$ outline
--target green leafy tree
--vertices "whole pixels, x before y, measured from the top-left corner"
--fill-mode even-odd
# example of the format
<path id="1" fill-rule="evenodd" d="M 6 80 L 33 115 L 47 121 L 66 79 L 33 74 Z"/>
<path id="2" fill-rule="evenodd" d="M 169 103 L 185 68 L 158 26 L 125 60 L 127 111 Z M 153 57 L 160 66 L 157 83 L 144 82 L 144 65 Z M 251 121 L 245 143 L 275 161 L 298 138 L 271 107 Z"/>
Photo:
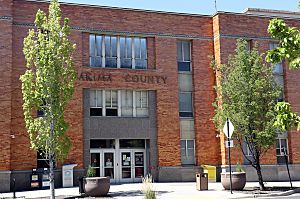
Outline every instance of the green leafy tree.
<path id="1" fill-rule="evenodd" d="M 284 60 L 287 60 L 290 68 L 293 69 L 300 68 L 300 30 L 295 27 L 290 27 L 285 24 L 284 20 L 280 19 L 272 19 L 269 24 L 268 31 L 274 39 L 275 38 L 278 42 L 278 47 L 273 49 L 269 51 L 266 57 L 266 61 L 274 63 L 280 62 Z M 276 127 L 282 129 L 283 131 L 287 131 L 294 126 L 296 126 L 298 131 L 300 130 L 300 118 L 296 112 L 293 112 L 290 104 L 286 102 L 281 102 L 276 105 L 275 109 L 277 113 L 276 120 L 274 124 Z"/>
<path id="2" fill-rule="evenodd" d="M 274 81 L 272 73 L 273 68 L 264 64 L 263 60 L 256 47 L 249 52 L 246 48 L 247 42 L 243 40 L 238 40 L 236 49 L 234 55 L 229 56 L 228 65 L 215 66 L 215 68 L 220 73 L 218 86 L 216 86 L 217 94 L 215 105 L 215 113 L 214 122 L 221 131 L 227 118 L 230 118 L 235 128 L 234 137 L 238 142 L 238 144 L 244 156 L 256 170 L 261 191 L 265 189 L 260 164 L 261 158 L 266 151 L 275 144 L 277 135 L 276 129 L 273 125 L 275 120 L 275 112 L 274 107 L 280 94 L 280 90 Z M 247 145 L 253 158 L 246 157 L 245 145 Z"/>
<path id="3" fill-rule="evenodd" d="M 22 84 L 23 104 L 23 108 L 26 127 L 28 132 L 32 149 L 40 151 L 48 157 L 49 161 L 50 172 L 49 176 L 50 180 L 51 199 L 55 198 L 54 187 L 54 162 L 57 160 L 64 160 L 67 156 L 70 149 L 70 141 L 66 134 L 68 126 L 64 118 L 64 113 L 67 103 L 72 97 L 74 90 L 74 83 L 76 79 L 76 73 L 72 58 L 72 53 L 76 46 L 70 42 L 68 38 L 70 32 L 69 21 L 66 17 L 61 26 L 61 13 L 59 4 L 57 0 L 52 0 L 49 6 L 49 12 L 48 17 L 43 11 L 38 10 L 35 21 L 35 29 L 30 29 L 28 35 L 24 40 L 23 54 L 25 55 L 27 71 L 20 77 Z M 43 117 L 36 117 L 36 110 L 43 111 Z"/>

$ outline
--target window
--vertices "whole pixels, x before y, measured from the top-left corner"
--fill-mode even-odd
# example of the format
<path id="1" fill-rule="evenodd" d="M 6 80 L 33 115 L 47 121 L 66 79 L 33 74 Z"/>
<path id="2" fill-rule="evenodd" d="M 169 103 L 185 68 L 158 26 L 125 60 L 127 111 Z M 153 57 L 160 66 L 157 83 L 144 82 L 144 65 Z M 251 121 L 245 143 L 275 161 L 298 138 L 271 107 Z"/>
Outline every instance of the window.
<path id="1" fill-rule="evenodd" d="M 193 117 L 192 100 L 192 92 L 180 92 L 179 95 L 179 116 L 182 117 Z"/>
<path id="2" fill-rule="evenodd" d="M 38 151 L 37 154 L 37 168 L 49 168 L 49 159 L 46 154 L 41 151 Z"/>
<path id="3" fill-rule="evenodd" d="M 113 139 L 91 139 L 90 142 L 90 148 L 115 148 L 115 140 Z"/>
<path id="4" fill-rule="evenodd" d="M 287 138 L 278 138 L 277 141 L 276 145 L 276 149 L 277 163 L 280 164 L 285 164 L 286 162 L 286 155 L 287 157 L 287 162 L 288 160 L 288 142 Z"/>
<path id="5" fill-rule="evenodd" d="M 146 69 L 147 67 L 147 51 L 146 38 L 130 37 L 109 36 L 105 35 L 98 35 L 90 34 L 90 66 L 93 67 L 121 68 Z"/>
<path id="6" fill-rule="evenodd" d="M 121 115 L 124 116 L 133 116 L 133 91 L 127 90 L 122 90 L 121 93 Z"/>
<path id="7" fill-rule="evenodd" d="M 105 67 L 112 68 L 117 68 L 117 37 L 111 36 L 105 36 Z"/>
<path id="8" fill-rule="evenodd" d="M 177 41 L 177 57 L 178 71 L 191 71 L 191 58 L 190 60 L 191 54 L 191 45 L 190 41 Z"/>
<path id="9" fill-rule="evenodd" d="M 182 91 L 189 91 L 191 92 L 193 88 L 192 79 L 192 74 L 180 73 L 178 75 L 179 86 L 179 90 Z"/>
<path id="10" fill-rule="evenodd" d="M 128 37 L 120 37 L 120 48 L 121 64 L 121 68 L 132 68 L 132 38 Z"/>
<path id="11" fill-rule="evenodd" d="M 143 148 L 144 150 L 145 146 L 145 140 L 143 139 L 120 139 L 119 144 L 120 144 L 120 148 Z"/>
<path id="12" fill-rule="evenodd" d="M 281 88 L 281 94 L 278 100 L 279 102 L 284 100 L 284 78 L 283 67 L 282 62 L 275 64 L 273 70 L 273 75 L 275 83 Z M 270 49 L 270 50 L 279 46 L 278 45 L 277 43 L 270 43 L 269 47 Z"/>
<path id="13" fill-rule="evenodd" d="M 146 39 L 142 38 L 134 38 L 134 52 L 135 58 L 134 56 L 135 62 L 135 68 L 138 69 L 145 69 L 147 65 L 147 54 L 146 43 Z"/>
<path id="14" fill-rule="evenodd" d="M 136 100 L 136 116 L 140 117 L 147 116 L 148 116 L 148 92 L 146 91 L 137 91 L 135 92 Z"/>
<path id="15" fill-rule="evenodd" d="M 252 49 L 252 40 L 246 40 L 247 44 L 246 46 L 246 50 L 250 52 Z"/>
<path id="16" fill-rule="evenodd" d="M 148 91 L 141 91 L 123 90 L 117 91 L 119 90 L 90 90 L 90 116 L 113 116 L 136 117 L 147 117 L 149 113 L 148 108 Z"/>
<path id="17" fill-rule="evenodd" d="M 194 140 L 182 140 L 180 141 L 181 145 L 181 160 L 183 165 L 188 165 L 195 164 L 195 149 Z"/>
<path id="18" fill-rule="evenodd" d="M 93 116 L 102 116 L 103 114 L 103 108 L 102 91 L 100 90 L 90 90 L 90 115 Z"/>
<path id="19" fill-rule="evenodd" d="M 109 91 L 105 91 L 105 98 L 106 100 L 105 99 L 106 109 L 106 116 L 118 116 L 118 94 L 116 90 L 107 90 Z"/>
<path id="20" fill-rule="evenodd" d="M 244 157 L 244 163 L 245 165 L 249 165 L 250 163 L 250 161 L 248 160 L 254 161 L 254 159 L 251 152 L 248 144 L 244 141 L 243 144 L 243 150 L 245 154 L 246 157 Z"/>
<path id="21" fill-rule="evenodd" d="M 195 138 L 194 127 L 194 120 L 192 119 L 193 120 L 187 119 L 180 119 L 180 138 L 183 139 L 193 139 Z"/>

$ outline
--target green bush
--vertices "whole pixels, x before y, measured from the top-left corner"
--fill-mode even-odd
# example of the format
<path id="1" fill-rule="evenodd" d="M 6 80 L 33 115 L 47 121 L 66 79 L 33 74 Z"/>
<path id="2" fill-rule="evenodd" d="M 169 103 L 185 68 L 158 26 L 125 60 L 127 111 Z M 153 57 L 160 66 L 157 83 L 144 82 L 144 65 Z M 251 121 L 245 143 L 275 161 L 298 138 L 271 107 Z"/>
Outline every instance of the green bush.
<path id="1" fill-rule="evenodd" d="M 89 177 L 95 177 L 96 175 L 95 169 L 91 167 L 91 165 L 88 166 L 88 167 L 86 176 Z"/>

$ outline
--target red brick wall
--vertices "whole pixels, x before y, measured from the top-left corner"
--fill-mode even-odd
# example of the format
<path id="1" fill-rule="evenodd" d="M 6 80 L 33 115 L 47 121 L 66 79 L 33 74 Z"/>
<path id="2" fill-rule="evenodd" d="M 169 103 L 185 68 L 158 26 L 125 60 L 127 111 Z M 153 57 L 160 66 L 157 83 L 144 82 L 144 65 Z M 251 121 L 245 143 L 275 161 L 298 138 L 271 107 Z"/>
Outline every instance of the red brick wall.
<path id="1" fill-rule="evenodd" d="M 12 69 L 12 21 L 10 17 L 12 17 L 12 13 L 11 8 L 12 1 L 8 0 L 0 0 L 0 62 L 0 115 L 0 166 L 0 170 L 10 170 L 10 157 L 11 153 L 10 149 L 11 139 L 11 108 L 12 102 L 11 103 L 12 94 L 11 96 L 12 87 L 11 83 Z M 7 18 L 1 18 L 5 16 Z"/>
<path id="2" fill-rule="evenodd" d="M 69 104 L 69 108 L 66 112 L 66 118 L 70 124 L 70 128 L 68 132 L 72 140 L 72 148 L 66 163 L 75 162 L 79 164 L 79 168 L 83 166 L 83 104 L 82 100 L 83 94 L 83 88 L 130 89 L 141 89 L 156 90 L 157 105 L 158 158 L 160 166 L 177 166 L 181 164 L 180 155 L 180 144 L 178 88 L 178 82 L 176 54 L 176 38 L 155 36 L 147 37 L 148 55 L 148 70 L 108 69 L 92 69 L 85 66 L 89 66 L 89 34 L 85 31 L 72 31 L 71 40 L 76 43 L 77 47 L 74 57 L 75 64 L 79 74 L 83 71 L 88 71 L 94 73 L 107 73 L 111 74 L 113 78 L 113 82 L 100 82 L 78 81 L 73 99 Z M 211 36 L 212 32 L 211 18 L 207 17 L 201 17 L 134 11 L 79 6 L 61 5 L 63 15 L 70 18 L 71 26 L 85 28 L 107 31 L 126 32 L 130 32 L 143 35 L 153 34 L 186 35 L 199 37 L 200 36 Z M 14 146 L 12 157 L 13 169 L 27 169 L 36 165 L 35 152 L 29 150 L 29 142 L 22 117 L 20 83 L 17 79 L 14 83 L 15 92 L 14 95 L 15 110 L 13 122 L 15 124 L 12 131 L 19 135 L 13 142 Z M 38 9 L 47 10 L 47 4 L 43 3 L 16 0 L 14 6 L 14 21 L 19 26 L 14 28 L 14 65 L 16 69 L 13 76 L 17 77 L 24 72 L 24 67 L 25 63 L 22 53 L 22 42 L 27 33 L 27 28 L 20 24 L 33 22 L 35 13 Z M 125 82 L 123 77 L 127 74 L 166 76 L 167 80 L 166 84 L 154 84 Z M 201 66 L 200 74 L 203 78 L 207 72 L 212 72 L 205 68 L 209 62 L 207 56 L 210 52 L 194 50 L 199 55 L 193 57 L 193 61 Z M 203 134 L 214 134 L 214 130 L 212 124 L 209 120 L 210 115 L 204 112 L 209 109 L 201 108 L 196 113 L 198 118 L 206 118 L 204 123 L 198 123 L 203 127 L 207 127 Z M 202 81 L 203 87 L 196 92 L 195 99 L 201 101 L 205 95 L 205 87 L 213 84 L 213 76 L 210 75 L 208 84 Z M 211 88 L 209 98 L 201 107 L 208 106 L 213 98 L 213 93 Z M 205 153 L 199 153 L 200 158 L 198 162 L 209 161 Z M 212 43 L 208 43 L 207 51 L 212 50 Z M 217 154 L 211 162 L 217 162 Z M 201 44 L 202 46 L 206 45 L 207 41 Z M 200 142 L 205 144 L 203 138 Z M 18 164 L 22 161 L 25 164 Z"/>
<path id="3" fill-rule="evenodd" d="M 158 160 L 159 166 L 181 166 L 180 153 L 179 107 L 178 96 L 178 75 L 176 57 L 176 38 L 185 36 L 194 37 L 209 37 L 205 40 L 192 39 L 192 55 L 194 90 L 195 129 L 196 143 L 196 164 L 226 164 L 227 155 L 224 145 L 224 136 L 216 138 L 216 130 L 211 120 L 213 116 L 213 109 L 211 105 L 215 98 L 213 87 L 215 80 L 215 75 L 209 65 L 210 61 L 208 55 L 214 55 L 218 63 L 226 63 L 228 55 L 234 52 L 236 38 L 222 37 L 226 35 L 261 37 L 268 37 L 266 30 L 269 18 L 251 17 L 243 15 L 220 14 L 213 17 L 205 17 L 148 12 L 69 5 L 61 5 L 63 17 L 69 17 L 71 26 L 78 27 L 84 30 L 72 30 L 71 39 L 78 46 L 74 55 L 75 64 L 78 72 L 107 73 L 112 74 L 113 82 L 105 82 L 77 81 L 74 96 L 66 113 L 66 118 L 70 125 L 69 134 L 72 141 L 72 148 L 66 163 L 78 163 L 79 167 L 83 168 L 83 88 L 128 89 L 142 89 L 155 90 L 157 103 Z M 11 29 L 11 21 L 0 20 L 0 40 L 7 48 L 0 47 L 1 64 L 4 75 L 0 79 L 0 92 L 6 94 L 0 96 L 0 129 L 3 129 L 0 135 L 0 149 L 0 169 L 29 169 L 36 166 L 36 152 L 29 150 L 29 140 L 24 126 L 23 115 L 21 107 L 22 103 L 19 76 L 24 73 L 25 58 L 22 53 L 23 39 L 29 30 L 23 23 L 33 23 L 35 14 L 38 9 L 47 10 L 48 4 L 39 2 L 33 2 L 21 0 L 15 0 L 13 5 L 14 27 Z M 149 70 L 109 69 L 94 69 L 88 68 L 89 62 L 89 29 L 107 32 L 113 31 L 117 35 L 123 32 L 129 32 L 129 35 L 139 35 L 147 37 L 148 57 Z M 298 112 L 300 108 L 298 89 L 300 81 L 298 72 L 286 70 L 286 96 L 295 108 Z M 167 76 L 166 84 L 155 84 L 124 82 L 125 74 L 140 75 Z M 300 163 L 299 153 L 300 149 L 297 143 L 300 138 L 299 134 L 291 132 L 289 143 L 291 154 L 291 158 L 294 163 Z M 0 16 L 11 16 L 11 1 L 1 1 Z M 263 160 L 264 163 L 276 163 L 275 149 L 269 151 Z M 239 150 L 233 149 L 233 160 L 241 162 L 242 158 Z M 262 51 L 268 49 L 268 40 L 258 39 Z M 10 134 L 14 134 L 16 139 L 10 139 Z M 290 24 L 300 24 L 293 21 L 289 21 Z"/>
<path id="4" fill-rule="evenodd" d="M 207 164 L 216 165 L 220 164 L 220 148 L 219 139 L 216 137 L 217 133 L 212 119 L 214 115 L 214 109 L 212 104 L 215 100 L 215 90 L 214 92 L 215 78 L 214 73 L 210 65 L 210 58 L 213 54 L 213 41 L 207 40 L 194 40 L 192 43 L 192 58 L 193 72 L 194 94 L 194 101 L 195 123 L 195 134 L 196 155 L 197 165 Z"/>
<path id="5" fill-rule="evenodd" d="M 236 39 L 239 37 L 243 37 L 246 39 L 252 39 L 252 43 L 258 42 L 259 52 L 265 53 L 269 48 L 269 44 L 273 40 L 269 40 L 270 36 L 267 32 L 267 28 L 269 23 L 270 18 L 241 15 L 224 14 L 220 14 L 214 17 L 215 57 L 219 63 L 227 63 L 229 54 L 233 54 L 236 46 Z M 300 106 L 299 100 L 300 95 L 298 91 L 299 90 L 300 82 L 299 78 L 297 78 L 299 71 L 289 70 L 285 65 L 285 94 L 286 100 L 290 102 L 295 110 L 299 112 Z M 297 143 L 300 139 L 300 134 L 293 132 L 289 132 L 289 140 L 290 160 L 294 163 L 299 163 L 300 161 L 298 154 L 300 149 Z M 262 164 L 277 164 L 275 147 L 272 147 L 262 158 Z M 227 153 L 223 145 L 224 139 L 222 135 L 220 140 L 221 144 L 222 164 L 226 163 L 226 158 Z M 287 24 L 294 26 L 300 26 L 299 20 L 286 20 Z M 240 152 L 237 150 L 233 150 L 234 157 L 240 156 Z"/>

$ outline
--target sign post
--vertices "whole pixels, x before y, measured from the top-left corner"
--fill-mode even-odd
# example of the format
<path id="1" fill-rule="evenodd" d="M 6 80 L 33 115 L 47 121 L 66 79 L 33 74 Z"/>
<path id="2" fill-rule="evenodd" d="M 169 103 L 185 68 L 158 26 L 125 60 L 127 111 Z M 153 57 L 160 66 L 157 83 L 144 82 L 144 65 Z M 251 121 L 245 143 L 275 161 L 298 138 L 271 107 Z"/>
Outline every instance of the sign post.
<path id="1" fill-rule="evenodd" d="M 230 139 L 234 130 L 234 127 L 230 120 L 227 117 L 223 130 L 224 134 L 227 136 L 227 140 L 230 146 Z M 228 157 L 229 165 L 230 181 L 230 191 L 232 195 L 232 183 L 231 166 L 230 149 L 231 148 L 229 145 L 228 150 Z"/>

